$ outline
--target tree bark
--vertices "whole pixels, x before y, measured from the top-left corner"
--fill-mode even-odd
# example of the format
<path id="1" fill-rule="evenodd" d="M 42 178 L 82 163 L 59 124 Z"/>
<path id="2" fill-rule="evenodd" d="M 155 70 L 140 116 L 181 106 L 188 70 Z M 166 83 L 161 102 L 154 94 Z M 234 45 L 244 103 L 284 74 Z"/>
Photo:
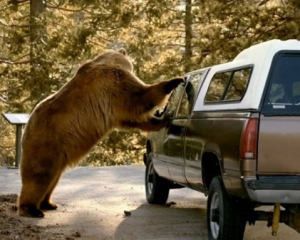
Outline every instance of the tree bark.
<path id="1" fill-rule="evenodd" d="M 30 0 L 30 46 L 30 59 L 31 65 L 34 65 L 34 60 L 35 58 L 34 53 L 34 49 L 38 40 L 40 36 L 40 29 L 41 27 L 37 20 L 39 16 L 45 9 L 45 1 L 47 0 Z"/>
<path id="2" fill-rule="evenodd" d="M 185 68 L 185 72 L 189 72 L 191 68 L 190 66 L 191 58 L 193 54 L 192 49 L 192 7 L 192 0 L 186 0 L 185 17 L 185 53 L 184 58 Z"/>

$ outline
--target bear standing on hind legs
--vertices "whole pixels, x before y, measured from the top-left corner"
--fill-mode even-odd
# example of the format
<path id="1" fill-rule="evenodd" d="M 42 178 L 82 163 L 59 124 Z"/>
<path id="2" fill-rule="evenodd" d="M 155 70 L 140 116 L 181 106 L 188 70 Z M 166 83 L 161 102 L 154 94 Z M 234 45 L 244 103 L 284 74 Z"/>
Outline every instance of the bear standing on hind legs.
<path id="1" fill-rule="evenodd" d="M 126 51 L 122 48 L 119 52 L 113 51 L 104 53 L 81 66 L 73 78 L 61 88 L 58 92 L 39 103 L 33 111 L 25 129 L 22 141 L 22 158 L 20 167 L 22 182 L 21 194 L 18 200 L 18 210 L 20 215 L 32 217 L 44 217 L 43 210 L 55 210 L 58 206 L 51 201 L 51 195 L 60 178 L 62 173 L 67 167 L 76 165 L 89 151 L 93 146 L 113 128 L 136 128 L 146 131 L 156 131 L 164 127 L 169 117 L 165 115 L 158 119 L 154 114 L 157 108 L 165 105 L 172 90 L 184 81 L 181 77 L 151 85 L 145 84 L 132 73 L 132 64 L 126 55 Z"/>

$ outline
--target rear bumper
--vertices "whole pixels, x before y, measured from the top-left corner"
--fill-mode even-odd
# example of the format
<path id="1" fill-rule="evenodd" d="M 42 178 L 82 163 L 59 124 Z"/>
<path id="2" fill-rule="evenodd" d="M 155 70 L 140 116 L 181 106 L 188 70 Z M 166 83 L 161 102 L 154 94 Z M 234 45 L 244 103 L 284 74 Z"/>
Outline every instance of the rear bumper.
<path id="1" fill-rule="evenodd" d="M 300 203 L 300 176 L 265 176 L 260 178 L 256 180 L 245 180 L 245 186 L 251 200 L 256 202 L 265 203 L 278 203 L 295 204 Z"/>

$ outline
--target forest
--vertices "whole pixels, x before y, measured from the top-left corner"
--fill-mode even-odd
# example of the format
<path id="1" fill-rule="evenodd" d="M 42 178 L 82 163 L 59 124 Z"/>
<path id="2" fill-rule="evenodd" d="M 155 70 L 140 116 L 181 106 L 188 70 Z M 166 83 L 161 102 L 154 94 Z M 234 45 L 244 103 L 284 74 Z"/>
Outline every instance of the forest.
<path id="1" fill-rule="evenodd" d="M 178 76 L 197 69 L 230 61 L 242 50 L 254 44 L 273 39 L 300 39 L 300 0 L 30 0 L 0 0 L 0 113 L 30 113 L 37 103 L 58 90 L 73 76 L 80 64 L 107 50 L 125 48 L 134 64 L 134 73 L 146 83 L 152 83 Z M 100 166 L 129 164 L 141 161 L 145 146 L 146 132 L 114 130 L 93 149 L 82 163 L 82 165 Z M 15 128 L 0 116 L 0 165 L 13 165 L 15 157 Z"/>

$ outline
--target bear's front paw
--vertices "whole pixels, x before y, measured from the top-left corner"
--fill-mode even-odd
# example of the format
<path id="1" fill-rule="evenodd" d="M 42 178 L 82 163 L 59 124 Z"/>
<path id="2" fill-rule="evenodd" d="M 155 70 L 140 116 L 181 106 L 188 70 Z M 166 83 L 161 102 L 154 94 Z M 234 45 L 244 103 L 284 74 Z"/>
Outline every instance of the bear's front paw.
<path id="1" fill-rule="evenodd" d="M 166 85 L 165 90 L 166 94 L 169 94 L 173 89 L 177 88 L 179 84 L 183 83 L 185 81 L 184 78 L 176 78 L 169 80 Z"/>

